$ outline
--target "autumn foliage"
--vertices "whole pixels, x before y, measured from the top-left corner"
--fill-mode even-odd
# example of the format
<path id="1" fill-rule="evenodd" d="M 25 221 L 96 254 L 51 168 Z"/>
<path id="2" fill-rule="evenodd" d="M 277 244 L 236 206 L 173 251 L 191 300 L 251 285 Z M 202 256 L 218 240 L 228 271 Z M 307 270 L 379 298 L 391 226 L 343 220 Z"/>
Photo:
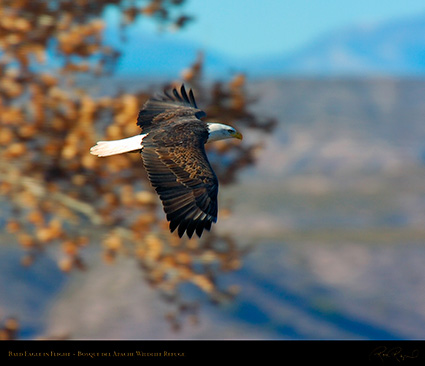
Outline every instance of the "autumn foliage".
<path id="1" fill-rule="evenodd" d="M 215 282 L 216 271 L 231 271 L 240 267 L 244 251 L 233 237 L 210 234 L 203 239 L 184 240 L 169 232 L 158 198 L 147 180 L 139 154 L 132 153 L 101 159 L 88 153 L 97 140 L 119 139 L 139 133 L 135 122 L 139 110 L 150 93 L 145 89 L 133 94 L 119 90 L 112 95 L 93 95 L 84 80 L 94 83 L 113 71 L 119 53 L 103 45 L 102 34 L 105 25 L 101 16 L 106 6 L 115 6 L 121 11 L 123 28 L 139 16 L 152 17 L 163 27 L 181 28 L 192 18 L 180 11 L 181 1 L 145 1 L 141 2 L 70 0 L 55 1 L 1 0 L 0 8 L 0 201 L 10 209 L 5 230 L 15 235 L 24 252 L 22 265 L 30 265 L 52 245 L 62 249 L 57 265 L 65 272 L 85 268 L 84 247 L 101 242 L 104 261 L 113 262 L 117 255 L 129 255 L 138 261 L 148 283 L 156 287 L 163 297 L 182 305 L 178 295 L 179 284 L 186 282 L 196 285 L 217 301 L 234 295 L 235 289 L 218 289 Z M 202 81 L 202 53 L 182 74 L 181 79 L 169 82 L 177 85 L 183 82 L 194 89 L 199 104 L 207 113 L 209 119 L 236 125 L 241 131 L 246 127 L 270 130 L 274 122 L 258 120 L 249 110 L 251 102 L 246 95 L 244 75 L 236 75 L 227 83 L 217 83 L 211 88 L 204 87 Z M 254 152 L 260 146 L 241 145 L 227 141 L 210 147 L 214 151 L 212 163 L 222 185 L 234 183 L 239 170 L 254 163 Z M 45 68 L 46 64 L 51 57 L 58 61 L 56 68 Z M 230 163 L 220 164 L 224 156 L 231 157 Z M 178 324 L 174 315 L 169 317 L 174 325 Z M 167 85 L 157 85 L 159 90 Z"/>

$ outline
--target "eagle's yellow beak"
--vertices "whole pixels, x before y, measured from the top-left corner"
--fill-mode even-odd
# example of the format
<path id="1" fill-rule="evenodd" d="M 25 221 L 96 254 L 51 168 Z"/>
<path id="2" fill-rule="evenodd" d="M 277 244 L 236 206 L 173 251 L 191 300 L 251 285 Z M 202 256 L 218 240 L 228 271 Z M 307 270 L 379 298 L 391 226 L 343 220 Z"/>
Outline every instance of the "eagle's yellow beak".
<path id="1" fill-rule="evenodd" d="M 232 137 L 242 140 L 243 138 L 242 134 L 240 132 L 236 131 L 232 133 Z"/>

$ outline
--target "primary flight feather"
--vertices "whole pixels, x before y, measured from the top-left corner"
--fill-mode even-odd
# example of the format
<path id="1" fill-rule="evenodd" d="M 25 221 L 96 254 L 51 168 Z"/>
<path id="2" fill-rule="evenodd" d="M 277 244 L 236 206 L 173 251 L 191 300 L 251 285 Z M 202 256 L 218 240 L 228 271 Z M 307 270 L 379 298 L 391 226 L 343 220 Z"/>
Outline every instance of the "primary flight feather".
<path id="1" fill-rule="evenodd" d="M 177 231 L 181 238 L 185 232 L 190 239 L 195 232 L 200 237 L 205 229 L 210 230 L 213 223 L 217 221 L 218 206 L 217 202 L 218 188 L 218 180 L 208 160 L 204 146 L 208 142 L 231 138 L 242 139 L 242 135 L 231 126 L 218 123 L 208 123 L 201 120 L 207 114 L 198 108 L 192 90 L 187 93 L 183 84 L 178 92 L 176 88 L 169 92 L 165 91 L 162 96 L 151 98 L 145 103 L 137 118 L 137 124 L 141 129 L 141 134 L 120 140 L 110 141 L 99 141 L 89 152 L 100 157 L 124 153 L 131 151 L 140 150 L 143 163 L 148 175 L 149 180 L 161 199 L 171 232 Z"/>

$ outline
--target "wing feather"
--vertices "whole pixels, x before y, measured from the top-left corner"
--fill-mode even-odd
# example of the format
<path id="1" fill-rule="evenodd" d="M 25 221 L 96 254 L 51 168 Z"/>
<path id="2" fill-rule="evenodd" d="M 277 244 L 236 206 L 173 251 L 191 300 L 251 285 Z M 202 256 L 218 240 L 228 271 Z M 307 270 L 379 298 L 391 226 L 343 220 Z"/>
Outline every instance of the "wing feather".
<path id="1" fill-rule="evenodd" d="M 189 94 L 190 102 L 192 106 L 196 109 L 198 108 L 194 97 L 193 91 L 190 88 Z"/>

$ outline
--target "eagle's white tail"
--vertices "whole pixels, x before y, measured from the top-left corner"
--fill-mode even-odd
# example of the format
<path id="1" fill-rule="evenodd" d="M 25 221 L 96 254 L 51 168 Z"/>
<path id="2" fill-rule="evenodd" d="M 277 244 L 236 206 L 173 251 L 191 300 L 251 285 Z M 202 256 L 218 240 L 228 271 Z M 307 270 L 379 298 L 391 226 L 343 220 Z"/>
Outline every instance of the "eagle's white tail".
<path id="1" fill-rule="evenodd" d="M 90 153 L 97 156 L 102 157 L 114 155 L 128 152 L 142 149 L 142 139 L 148 134 L 143 134 L 123 139 L 110 141 L 98 141 L 97 144 L 90 149 Z"/>

